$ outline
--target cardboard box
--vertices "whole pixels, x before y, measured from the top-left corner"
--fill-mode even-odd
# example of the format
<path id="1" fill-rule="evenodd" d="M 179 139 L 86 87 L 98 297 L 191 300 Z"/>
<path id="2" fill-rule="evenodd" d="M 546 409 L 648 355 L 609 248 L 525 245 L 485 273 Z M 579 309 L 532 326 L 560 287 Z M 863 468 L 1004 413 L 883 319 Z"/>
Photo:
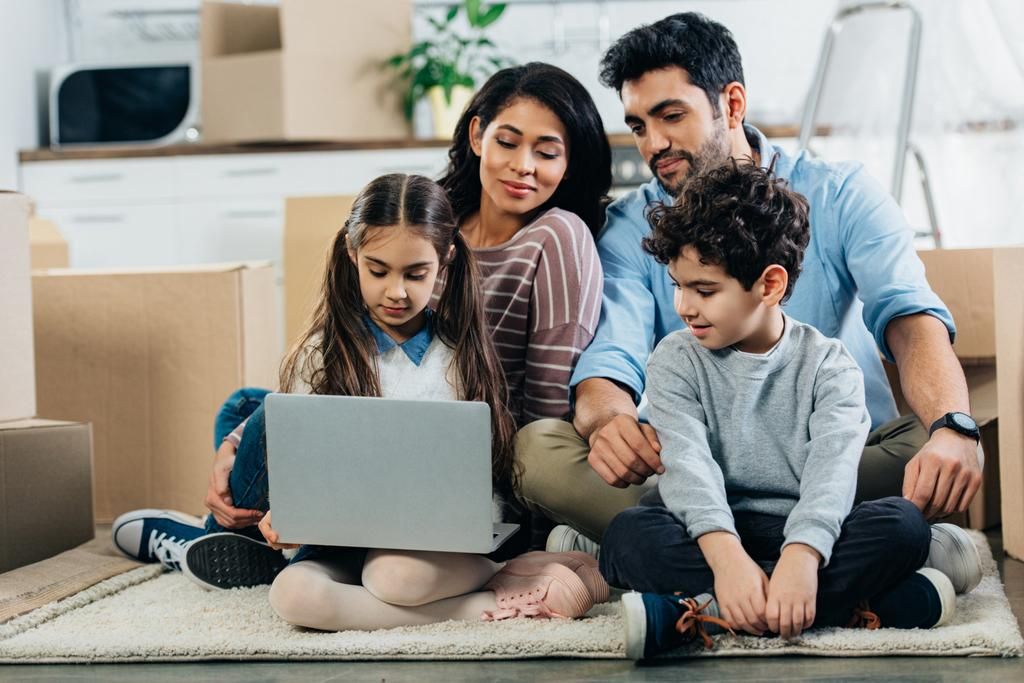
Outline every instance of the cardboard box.
<path id="1" fill-rule="evenodd" d="M 377 0 L 371 3 L 331 0 L 281 0 L 280 6 L 204 2 L 201 9 L 200 36 L 203 140 L 245 142 L 284 140 L 308 141 L 406 138 L 410 131 L 402 112 L 400 86 L 395 84 L 393 71 L 382 67 L 389 56 L 408 50 L 411 40 L 411 0 Z"/>
<path id="2" fill-rule="evenodd" d="M 325 275 L 326 257 L 337 234 L 342 228 L 349 214 L 354 200 L 354 196 L 295 197 L 286 199 L 283 258 L 285 303 L 285 333 L 286 345 L 290 346 L 306 328 L 322 288 Z"/>
<path id="3" fill-rule="evenodd" d="M 32 313 L 28 222 L 30 207 L 29 198 L 17 193 L 0 191 L 0 421 L 21 419 L 36 415 Z"/>
<path id="4" fill-rule="evenodd" d="M 54 223 L 48 220 L 37 217 L 32 217 L 29 222 L 30 261 L 32 270 L 60 268 L 67 268 L 69 264 L 69 252 L 68 245 Z"/>
<path id="5" fill-rule="evenodd" d="M 968 378 L 979 371 L 970 368 L 994 364 L 998 444 L 996 448 L 998 463 L 997 473 L 986 464 L 986 480 L 983 505 L 992 505 L 994 477 L 998 476 L 1004 547 L 1007 553 L 1018 558 L 1024 558 L 1024 498 L 1019 494 L 1024 488 L 1024 299 L 1019 292 L 1024 278 L 1024 247 L 1002 247 L 991 249 L 935 250 L 920 252 L 931 285 L 950 309 L 958 328 L 954 349 L 968 370 Z M 981 402 L 975 408 L 976 387 L 972 393 L 972 409 L 981 410 Z M 990 387 L 984 390 L 991 396 L 991 382 L 974 383 Z"/>
<path id="6" fill-rule="evenodd" d="M 93 539 L 95 529 L 93 520 L 91 438 L 90 426 L 86 424 L 35 419 L 0 423 L 0 573 L 51 557 Z"/>
<path id="7" fill-rule="evenodd" d="M 281 348 L 273 269 L 267 263 L 213 265 L 204 267 L 109 271 L 55 270 L 34 274 L 37 373 L 40 413 L 55 417 L 93 423 L 96 520 L 107 523 L 124 511 L 141 508 L 170 508 L 201 514 L 213 453 L 212 428 L 217 409 L 230 393 L 242 386 L 276 387 Z"/>

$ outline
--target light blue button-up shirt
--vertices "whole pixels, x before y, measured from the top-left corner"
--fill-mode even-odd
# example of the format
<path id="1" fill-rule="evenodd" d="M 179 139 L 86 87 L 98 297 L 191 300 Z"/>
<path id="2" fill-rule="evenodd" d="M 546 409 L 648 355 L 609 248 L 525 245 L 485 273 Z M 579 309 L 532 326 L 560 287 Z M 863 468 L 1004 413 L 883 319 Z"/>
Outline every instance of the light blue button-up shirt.
<path id="1" fill-rule="evenodd" d="M 754 127 L 745 127 L 751 146 L 760 152 L 762 166 L 767 167 L 777 153 L 775 173 L 809 200 L 811 239 L 804 256 L 803 269 L 784 310 L 792 318 L 814 326 L 825 335 L 842 340 L 864 373 L 867 404 L 874 429 L 899 415 L 878 353 L 893 360 L 885 338 L 886 325 L 895 317 L 925 312 L 944 322 L 952 339 L 956 329 L 949 311 L 926 282 L 924 268 L 913 247 L 913 234 L 898 204 L 857 162 L 828 163 L 801 152 L 792 157 L 773 145 Z M 615 380 L 632 389 L 636 402 L 644 390 L 646 362 L 653 348 L 664 336 L 685 326 L 674 309 L 674 290 L 666 268 L 643 250 L 640 242 L 651 230 L 644 213 L 652 203 L 673 201 L 656 178 L 611 204 L 597 244 L 604 271 L 604 288 L 601 315 L 595 338 L 579 359 L 570 383 L 570 395 L 584 379 L 599 377 Z"/>

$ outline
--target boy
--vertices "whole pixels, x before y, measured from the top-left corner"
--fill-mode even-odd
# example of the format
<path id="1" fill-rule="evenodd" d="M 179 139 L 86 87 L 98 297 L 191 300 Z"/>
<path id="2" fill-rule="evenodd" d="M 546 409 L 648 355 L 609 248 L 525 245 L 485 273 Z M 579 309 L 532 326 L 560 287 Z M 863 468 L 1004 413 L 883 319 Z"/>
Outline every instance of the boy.
<path id="1" fill-rule="evenodd" d="M 895 497 L 866 502 L 852 509 L 859 461 L 870 428 L 862 372 L 841 343 L 785 315 L 781 308 L 798 277 L 809 236 L 807 201 L 767 169 L 733 160 L 688 181 L 674 206 L 657 206 L 648 217 L 653 229 L 643 248 L 667 266 L 675 289 L 675 309 L 689 328 L 666 336 L 651 356 L 647 367 L 650 420 L 658 435 L 665 469 L 652 496 L 615 517 L 605 534 L 600 558 L 601 570 L 611 584 L 643 592 L 624 595 L 627 653 L 633 659 L 647 658 L 701 636 L 710 648 L 708 633 L 736 628 L 758 636 L 770 632 L 791 639 L 813 625 L 927 628 L 947 623 L 955 612 L 955 591 L 942 566 L 924 569 L 933 535 L 923 515 L 909 500 Z"/>

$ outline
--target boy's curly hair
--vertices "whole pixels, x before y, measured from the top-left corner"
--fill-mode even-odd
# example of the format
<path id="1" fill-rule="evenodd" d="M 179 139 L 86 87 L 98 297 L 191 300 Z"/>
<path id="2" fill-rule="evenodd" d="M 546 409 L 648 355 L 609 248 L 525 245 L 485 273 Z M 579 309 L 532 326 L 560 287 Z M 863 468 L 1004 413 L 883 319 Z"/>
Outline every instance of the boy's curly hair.
<path id="1" fill-rule="evenodd" d="M 808 202 L 802 195 L 790 189 L 787 183 L 774 174 L 775 159 L 767 170 L 745 159 L 740 162 L 732 157 L 728 162 L 697 175 L 687 181 L 673 205 L 656 204 L 647 214 L 653 232 L 643 240 L 643 248 L 663 265 L 678 257 L 683 247 L 693 246 L 699 254 L 702 263 L 721 264 L 728 275 L 737 279 L 748 292 L 767 266 L 777 264 L 785 268 L 790 279 L 782 301 L 788 299 L 801 270 L 802 257 L 809 241 Z"/>

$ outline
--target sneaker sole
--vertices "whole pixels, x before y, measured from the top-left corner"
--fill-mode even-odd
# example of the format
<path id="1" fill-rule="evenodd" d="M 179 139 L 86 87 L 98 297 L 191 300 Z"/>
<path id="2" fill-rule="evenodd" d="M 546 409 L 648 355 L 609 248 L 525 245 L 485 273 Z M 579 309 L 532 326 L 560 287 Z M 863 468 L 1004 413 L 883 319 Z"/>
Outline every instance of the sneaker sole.
<path id="1" fill-rule="evenodd" d="M 643 659 L 646 639 L 646 613 L 641 594 L 636 592 L 630 592 L 623 595 L 621 601 L 623 612 L 626 657 L 631 660 L 638 661 Z"/>
<path id="2" fill-rule="evenodd" d="M 931 628 L 943 626 L 954 618 L 956 611 L 956 593 L 952 583 L 946 575 L 937 569 L 931 568 L 923 568 L 918 570 L 919 573 L 927 577 L 936 589 L 940 600 L 941 608 L 941 614 L 939 619 Z"/>
<path id="3" fill-rule="evenodd" d="M 572 539 L 577 532 L 567 526 L 559 525 L 549 533 L 545 547 L 546 552 L 559 553 L 568 552 L 573 550 L 573 544 Z"/>
<path id="4" fill-rule="evenodd" d="M 173 510 L 159 509 L 140 509 L 121 514 L 115 519 L 111 527 L 111 535 L 112 543 L 119 552 L 133 559 L 141 561 L 137 553 L 133 553 L 118 543 L 118 533 L 124 525 L 146 518 L 155 518 L 168 519 L 186 525 L 204 528 L 204 519 Z M 157 562 L 155 558 L 148 562 Z"/>
<path id="5" fill-rule="evenodd" d="M 955 566 L 946 568 L 940 568 L 928 563 L 924 566 L 935 568 L 944 572 L 951 581 L 957 594 L 963 594 L 971 591 L 980 583 L 982 576 L 980 555 L 973 542 L 963 529 L 949 524 L 944 523 L 933 525 L 932 534 L 938 533 L 949 541 L 950 551 L 945 554 Z M 940 541 L 940 546 L 944 547 Z"/>
<path id="6" fill-rule="evenodd" d="M 587 555 L 596 561 L 597 557 L 595 553 L 599 553 L 599 544 L 566 525 L 557 525 L 549 534 L 545 546 L 547 552 L 561 553 L 572 552 L 580 552 Z M 576 539 L 580 539 L 585 549 L 576 547 Z M 592 547 L 598 548 L 596 552 L 591 552 Z"/>
<path id="7" fill-rule="evenodd" d="M 271 584 L 281 570 L 287 565 L 287 561 L 280 552 L 247 537 L 232 533 L 218 533 L 204 536 L 194 541 L 187 547 L 181 570 L 190 580 L 207 589 L 229 589 Z"/>

